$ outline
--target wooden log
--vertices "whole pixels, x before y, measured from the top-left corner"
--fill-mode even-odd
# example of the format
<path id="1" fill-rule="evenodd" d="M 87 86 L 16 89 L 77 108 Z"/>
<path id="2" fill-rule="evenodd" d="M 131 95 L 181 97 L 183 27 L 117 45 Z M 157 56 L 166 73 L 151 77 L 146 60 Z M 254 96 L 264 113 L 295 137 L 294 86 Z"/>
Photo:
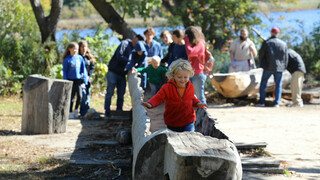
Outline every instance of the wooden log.
<path id="1" fill-rule="evenodd" d="M 64 80 L 54 79 L 47 78 L 40 75 L 30 75 L 27 79 L 23 87 L 23 107 L 22 124 L 21 128 L 22 133 L 31 134 L 43 134 L 62 133 L 66 132 L 66 125 L 69 114 L 70 99 L 72 86 L 72 82 Z"/>
<path id="2" fill-rule="evenodd" d="M 206 110 L 201 108 L 196 110 L 196 116 L 195 129 L 196 131 L 201 133 L 204 135 L 214 137 L 220 139 L 225 139 L 229 140 L 229 138 L 221 131 L 215 127 L 215 120 Z"/>
<path id="3" fill-rule="evenodd" d="M 302 90 L 301 97 L 302 98 L 304 102 L 311 102 L 314 98 L 315 96 L 316 98 L 317 94 L 316 92 L 310 92 Z M 283 90 L 282 93 L 282 97 L 286 99 L 292 100 L 292 97 L 291 90 Z"/>
<path id="4" fill-rule="evenodd" d="M 235 146 L 229 141 L 225 139 L 219 139 L 208 136 L 204 136 L 200 133 L 196 132 L 185 132 L 179 133 L 168 130 L 163 130 L 153 134 L 152 133 L 152 138 L 144 144 L 144 146 L 140 149 L 135 166 L 135 175 L 134 179 L 152 179 L 156 177 L 159 179 L 164 179 L 166 175 L 171 179 L 175 180 L 210 179 L 241 179 L 242 175 L 241 163 Z"/>
<path id="5" fill-rule="evenodd" d="M 259 69 L 254 69 L 249 71 L 241 72 L 225 73 L 215 74 L 211 77 L 211 81 L 213 85 L 217 90 L 217 91 L 225 97 L 230 98 L 234 98 L 253 95 L 257 93 L 259 93 L 259 88 L 261 80 L 263 69 L 261 68 L 257 68 Z M 284 71 L 282 79 L 283 87 L 285 87 L 290 83 L 291 79 L 291 75 L 288 71 Z M 268 80 L 266 91 L 268 92 L 272 92 L 273 90 L 274 81 L 272 77 Z"/>
<path id="6" fill-rule="evenodd" d="M 187 132 L 179 133 L 164 129 L 151 133 L 150 130 L 150 119 L 147 115 L 145 108 L 141 105 L 143 90 L 138 86 L 140 83 L 135 74 L 128 72 L 128 79 L 129 89 L 133 106 L 132 111 L 133 116 L 132 125 L 133 159 L 133 179 L 163 179 L 167 177 L 174 180 L 203 179 L 242 179 L 242 169 L 240 157 L 234 144 L 227 140 L 228 138 L 225 134 L 217 130 L 214 126 L 214 119 L 209 117 L 206 111 L 201 111 L 197 112 L 197 129 L 198 129 L 209 136 L 205 136 L 197 132 Z"/>

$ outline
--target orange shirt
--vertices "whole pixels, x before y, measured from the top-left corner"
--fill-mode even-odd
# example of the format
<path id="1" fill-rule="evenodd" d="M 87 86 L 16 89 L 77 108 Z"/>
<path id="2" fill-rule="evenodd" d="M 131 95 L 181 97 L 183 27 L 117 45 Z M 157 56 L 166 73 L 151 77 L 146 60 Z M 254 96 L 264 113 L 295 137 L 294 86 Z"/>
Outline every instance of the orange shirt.
<path id="1" fill-rule="evenodd" d="M 183 97 L 184 92 L 186 88 L 187 87 L 181 87 L 177 86 L 177 90 L 180 96 Z"/>

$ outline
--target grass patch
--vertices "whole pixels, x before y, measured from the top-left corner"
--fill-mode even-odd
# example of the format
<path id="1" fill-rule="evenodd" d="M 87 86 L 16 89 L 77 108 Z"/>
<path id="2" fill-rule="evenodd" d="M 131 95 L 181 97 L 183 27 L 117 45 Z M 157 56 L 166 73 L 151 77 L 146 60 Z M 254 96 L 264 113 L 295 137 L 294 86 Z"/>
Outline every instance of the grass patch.
<path id="1" fill-rule="evenodd" d="M 37 145 L 37 146 L 28 144 L 27 141 L 20 140 L 14 137 L 16 135 L 21 135 L 21 125 L 22 117 L 23 101 L 21 97 L 17 95 L 17 96 L 0 97 L 0 179 L 10 180 L 11 179 L 44 179 L 73 177 L 86 179 L 109 179 L 113 177 L 117 177 L 119 173 L 119 168 L 112 164 L 100 165 L 71 165 L 65 160 L 59 160 L 54 158 L 53 155 L 56 151 L 56 149 L 46 147 L 42 145 Z M 99 112 L 104 112 L 105 92 L 93 92 L 91 98 L 91 108 L 95 109 Z M 131 98 L 127 89 L 124 99 L 124 110 L 131 110 Z M 130 178 L 131 176 L 131 169 L 122 170 L 122 177 L 124 176 Z M 111 109 L 116 110 L 116 90 L 114 97 L 113 95 Z"/>

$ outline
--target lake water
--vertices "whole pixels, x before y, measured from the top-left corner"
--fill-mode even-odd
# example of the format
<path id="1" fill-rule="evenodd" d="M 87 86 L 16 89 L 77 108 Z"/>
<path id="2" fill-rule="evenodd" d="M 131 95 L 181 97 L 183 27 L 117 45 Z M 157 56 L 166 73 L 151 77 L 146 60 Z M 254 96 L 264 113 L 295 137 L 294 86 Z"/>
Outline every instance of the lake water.
<path id="1" fill-rule="evenodd" d="M 320 23 L 320 9 L 316 9 L 312 10 L 308 10 L 287 12 L 271 12 L 267 15 L 257 13 L 256 16 L 261 19 L 263 25 L 253 26 L 260 32 L 263 37 L 268 38 L 270 35 L 270 31 L 272 27 L 276 26 L 280 28 L 282 33 L 290 33 L 290 39 L 298 38 L 295 43 L 300 43 L 302 39 L 298 34 L 300 33 L 295 33 L 294 31 L 307 33 L 305 34 L 308 35 L 312 32 L 315 23 Z M 95 31 L 94 29 L 86 29 L 82 30 L 77 30 L 77 31 L 81 37 L 92 36 L 94 35 Z M 59 42 L 65 33 L 71 34 L 74 31 L 70 30 L 62 30 L 56 32 L 57 41 Z M 154 27 L 156 32 L 156 36 L 158 39 L 162 30 L 167 29 L 170 31 L 174 29 L 169 29 L 166 27 Z M 121 43 L 117 38 L 113 37 L 109 40 L 111 45 L 117 45 Z M 143 33 L 146 28 L 133 28 L 133 31 L 138 34 Z M 106 34 L 112 33 L 111 29 L 106 29 Z M 178 28 L 183 28 L 182 26 Z"/>

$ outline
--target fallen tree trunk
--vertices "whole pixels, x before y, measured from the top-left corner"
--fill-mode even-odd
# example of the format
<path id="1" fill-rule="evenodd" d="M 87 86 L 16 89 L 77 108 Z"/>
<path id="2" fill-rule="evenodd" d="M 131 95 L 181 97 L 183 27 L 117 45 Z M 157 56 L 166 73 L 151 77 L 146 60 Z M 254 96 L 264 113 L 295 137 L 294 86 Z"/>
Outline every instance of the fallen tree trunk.
<path id="1" fill-rule="evenodd" d="M 30 75 L 27 79 L 23 87 L 23 107 L 22 124 L 21 128 L 22 133 L 31 134 L 43 134 L 62 133 L 66 132 L 66 125 L 69 114 L 70 99 L 72 86 L 72 82 L 64 80 L 54 79 L 47 78 L 40 75 Z"/>
<path id="2" fill-rule="evenodd" d="M 129 89 L 133 106 L 132 112 L 133 114 L 132 131 L 133 153 L 133 179 L 154 179 L 156 176 L 158 180 L 168 178 L 173 180 L 204 179 L 242 179 L 242 169 L 240 157 L 234 144 L 228 140 L 228 137 L 220 131 L 216 129 L 214 119 L 210 117 L 206 111 L 202 109 L 197 111 L 196 130 L 200 132 L 187 132 L 179 133 L 164 129 L 151 133 L 150 130 L 150 119 L 146 114 L 145 108 L 141 105 L 143 90 L 139 87 L 140 81 L 135 74 L 128 73 L 128 78 Z"/>
<path id="3" fill-rule="evenodd" d="M 234 98 L 253 95 L 257 93 L 259 93 L 259 89 L 263 70 L 262 68 L 257 68 L 259 69 L 254 69 L 249 71 L 229 73 L 212 74 L 214 75 L 211 78 L 212 85 L 216 88 L 218 92 L 227 98 Z M 291 75 L 288 71 L 284 71 L 282 78 L 282 82 L 284 88 L 285 87 L 291 82 Z M 270 77 L 267 84 L 266 92 L 272 92 L 273 90 L 274 82 L 274 78 Z"/>

